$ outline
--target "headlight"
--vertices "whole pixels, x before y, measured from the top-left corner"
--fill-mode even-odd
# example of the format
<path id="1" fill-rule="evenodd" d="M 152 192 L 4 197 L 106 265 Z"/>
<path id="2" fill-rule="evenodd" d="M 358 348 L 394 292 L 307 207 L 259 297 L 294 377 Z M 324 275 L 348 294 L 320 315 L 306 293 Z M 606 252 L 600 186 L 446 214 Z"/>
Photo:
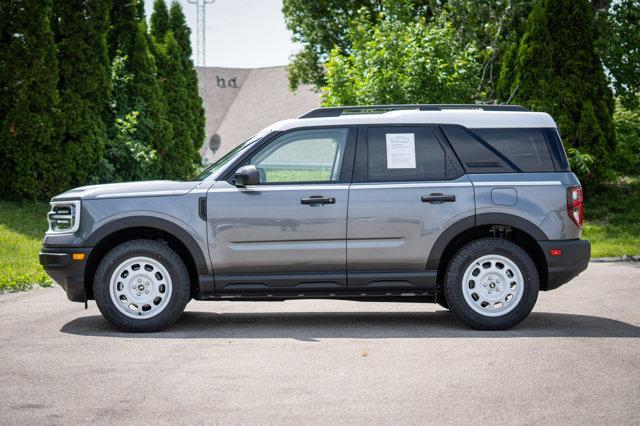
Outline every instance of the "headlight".
<path id="1" fill-rule="evenodd" d="M 80 218 L 80 200 L 74 201 L 61 201 L 51 202 L 51 210 L 47 215 L 49 225 L 49 229 L 48 233 L 73 233 L 79 228 Z"/>

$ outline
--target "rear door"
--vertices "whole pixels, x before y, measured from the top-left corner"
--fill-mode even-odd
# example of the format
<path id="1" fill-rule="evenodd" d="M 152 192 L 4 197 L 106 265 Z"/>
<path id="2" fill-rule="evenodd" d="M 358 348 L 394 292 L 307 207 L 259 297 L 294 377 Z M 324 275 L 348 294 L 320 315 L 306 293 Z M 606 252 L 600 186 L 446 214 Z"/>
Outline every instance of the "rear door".
<path id="1" fill-rule="evenodd" d="M 349 289 L 370 292 L 409 291 L 429 291 L 435 287 L 436 271 L 428 271 L 425 266 L 431 249 L 438 236 L 450 225 L 464 218 L 473 219 L 475 211 L 473 187 L 456 162 L 450 148 L 444 141 L 438 127 L 423 125 L 386 126 L 362 126 L 359 130 L 353 181 L 349 193 L 349 205 L 347 227 L 347 265 Z"/>

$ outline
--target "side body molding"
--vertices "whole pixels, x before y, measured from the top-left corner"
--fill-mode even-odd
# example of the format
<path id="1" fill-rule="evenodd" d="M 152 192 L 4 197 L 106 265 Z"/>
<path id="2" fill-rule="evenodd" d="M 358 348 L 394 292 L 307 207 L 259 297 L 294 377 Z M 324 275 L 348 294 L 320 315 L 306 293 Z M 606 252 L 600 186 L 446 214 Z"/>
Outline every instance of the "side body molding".
<path id="1" fill-rule="evenodd" d="M 501 213 L 485 213 L 478 214 L 474 217 L 467 217 L 455 223 L 445 230 L 437 239 L 429 255 L 426 266 L 426 270 L 434 270 L 438 269 L 441 257 L 449 243 L 460 234 L 476 226 L 489 225 L 504 225 L 511 226 L 525 232 L 538 241 L 548 240 L 548 236 L 535 224 L 521 217 L 509 214 Z"/>
<path id="2" fill-rule="evenodd" d="M 133 216 L 120 218 L 106 223 L 93 231 L 84 243 L 85 246 L 94 246 L 107 236 L 115 232 L 128 228 L 143 227 L 154 228 L 168 233 L 172 235 L 182 242 L 192 256 L 199 275 L 206 275 L 212 273 L 203 250 L 206 250 L 206 242 L 199 244 L 193 236 L 187 231 L 175 223 L 169 220 L 152 216 Z"/>

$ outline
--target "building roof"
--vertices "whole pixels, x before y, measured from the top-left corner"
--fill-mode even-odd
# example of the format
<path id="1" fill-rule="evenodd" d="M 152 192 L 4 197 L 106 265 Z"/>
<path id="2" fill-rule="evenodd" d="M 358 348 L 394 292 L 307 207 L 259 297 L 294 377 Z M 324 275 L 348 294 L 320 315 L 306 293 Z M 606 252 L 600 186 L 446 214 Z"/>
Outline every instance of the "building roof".
<path id="1" fill-rule="evenodd" d="M 209 67 L 197 69 L 200 85 L 200 92 L 204 102 L 206 122 L 205 130 L 206 138 L 201 153 L 207 162 L 218 158 L 260 130 L 280 120 L 296 117 L 321 105 L 321 95 L 305 85 L 294 92 L 289 91 L 286 66 L 249 69 Z M 214 153 L 210 145 L 212 139 L 221 141 L 219 147 Z"/>

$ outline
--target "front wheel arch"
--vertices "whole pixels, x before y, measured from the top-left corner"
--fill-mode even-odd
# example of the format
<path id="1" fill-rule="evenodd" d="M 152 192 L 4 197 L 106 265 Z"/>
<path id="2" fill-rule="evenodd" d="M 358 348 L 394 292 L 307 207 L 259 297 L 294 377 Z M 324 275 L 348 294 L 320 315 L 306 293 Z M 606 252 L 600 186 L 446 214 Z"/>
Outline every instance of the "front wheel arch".
<path id="1" fill-rule="evenodd" d="M 103 232 L 104 235 L 95 236 L 96 242 L 87 259 L 84 276 L 84 283 L 87 299 L 94 299 L 93 288 L 93 283 L 96 271 L 101 261 L 108 252 L 115 247 L 125 242 L 138 239 L 144 239 L 157 241 L 161 241 L 166 244 L 178 254 L 187 267 L 190 278 L 191 297 L 194 298 L 198 291 L 199 275 L 202 275 L 201 268 L 206 268 L 206 264 L 203 265 L 204 257 L 198 262 L 198 257 L 194 255 L 194 250 L 201 250 L 197 248 L 194 249 L 195 241 L 188 247 L 183 240 L 172 233 L 160 228 L 151 226 L 124 226 L 111 228 L 109 233 Z"/>

